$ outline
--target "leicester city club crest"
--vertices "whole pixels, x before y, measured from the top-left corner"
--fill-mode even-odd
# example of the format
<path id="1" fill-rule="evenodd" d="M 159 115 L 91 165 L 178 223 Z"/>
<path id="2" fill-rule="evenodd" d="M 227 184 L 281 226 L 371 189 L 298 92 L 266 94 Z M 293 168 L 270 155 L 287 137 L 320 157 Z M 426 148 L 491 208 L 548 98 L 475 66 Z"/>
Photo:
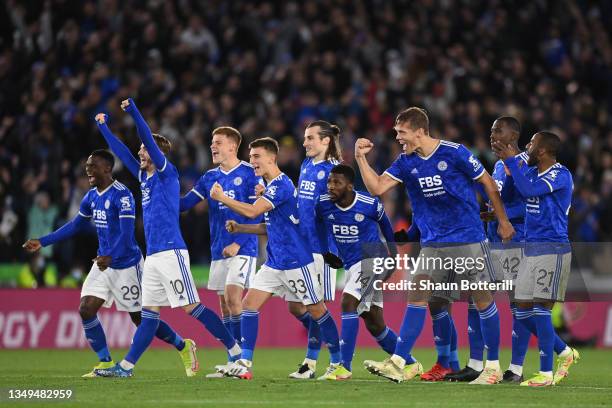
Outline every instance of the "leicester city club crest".
<path id="1" fill-rule="evenodd" d="M 242 183 L 242 178 L 240 177 L 236 177 L 233 181 L 234 185 L 236 186 L 240 186 Z"/>
<path id="2" fill-rule="evenodd" d="M 320 170 L 317 174 L 317 179 L 321 180 L 322 179 L 325 177 L 325 172 L 322 170 Z"/>
<path id="3" fill-rule="evenodd" d="M 447 162 L 443 160 L 439 162 L 437 166 L 438 170 L 443 171 L 445 171 L 448 167 Z"/>
<path id="4" fill-rule="evenodd" d="M 355 214 L 355 217 L 354 217 L 357 222 L 360 222 L 364 220 L 364 215 L 359 213 Z"/>

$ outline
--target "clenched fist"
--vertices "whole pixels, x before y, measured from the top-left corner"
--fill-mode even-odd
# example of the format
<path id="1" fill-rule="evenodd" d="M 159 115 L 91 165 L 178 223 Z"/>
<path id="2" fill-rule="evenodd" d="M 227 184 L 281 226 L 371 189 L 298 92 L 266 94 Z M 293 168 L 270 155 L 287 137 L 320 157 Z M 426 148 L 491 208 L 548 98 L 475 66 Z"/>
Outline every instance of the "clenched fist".
<path id="1" fill-rule="evenodd" d="M 355 144 L 355 157 L 358 158 L 364 157 L 371 151 L 374 146 L 374 145 L 370 140 L 363 138 L 358 138 Z"/>
<path id="2" fill-rule="evenodd" d="M 224 194 L 222 186 L 217 182 L 215 182 L 212 187 L 210 191 L 210 198 L 211 198 L 216 201 L 220 201 L 223 198 Z"/>
<path id="3" fill-rule="evenodd" d="M 103 113 L 99 113 L 95 116 L 95 120 L 98 124 L 102 124 L 106 123 L 107 117 L 107 115 Z"/>

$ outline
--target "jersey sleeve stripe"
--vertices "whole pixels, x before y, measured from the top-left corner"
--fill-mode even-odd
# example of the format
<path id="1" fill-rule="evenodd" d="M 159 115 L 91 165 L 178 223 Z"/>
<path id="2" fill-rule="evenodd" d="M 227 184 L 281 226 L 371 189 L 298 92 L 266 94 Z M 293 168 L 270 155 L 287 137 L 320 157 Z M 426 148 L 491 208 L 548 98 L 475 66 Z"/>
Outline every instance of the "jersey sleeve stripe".
<path id="1" fill-rule="evenodd" d="M 79 215 L 85 218 L 90 218 L 93 216 L 89 215 L 86 215 L 79 211 L 78 214 Z"/>
<path id="2" fill-rule="evenodd" d="M 206 198 L 201 194 L 194 188 L 195 189 L 190 190 L 199 197 L 200 197 L 201 200 L 203 200 Z"/>
<path id="3" fill-rule="evenodd" d="M 265 200 L 271 204 L 273 210 L 275 207 L 275 206 L 273 202 L 271 200 L 264 196 L 261 196 L 260 198 Z"/>
<path id="4" fill-rule="evenodd" d="M 546 179 L 542 178 L 541 180 L 545 182 L 548 186 L 550 189 L 551 194 L 554 190 L 551 184 Z"/>
<path id="5" fill-rule="evenodd" d="M 134 215 L 119 215 L 119 218 L 134 218 L 135 220 L 136 216 Z"/>
<path id="6" fill-rule="evenodd" d="M 440 140 L 440 144 L 457 149 L 460 147 L 460 144 L 443 140 Z"/>
<path id="7" fill-rule="evenodd" d="M 164 164 L 162 168 L 162 169 L 159 170 L 159 172 L 164 172 L 165 168 L 166 169 L 168 161 L 166 157 L 164 163 Z"/>
<path id="8" fill-rule="evenodd" d="M 387 171 L 386 170 L 383 174 L 388 176 L 394 180 L 399 182 L 402 183 L 403 183 L 403 181 L 397 177 L 393 175 Z"/>
<path id="9" fill-rule="evenodd" d="M 483 169 L 482 172 L 477 175 L 478 176 L 473 177 L 473 180 L 476 180 L 483 176 L 486 171 L 486 169 Z"/>

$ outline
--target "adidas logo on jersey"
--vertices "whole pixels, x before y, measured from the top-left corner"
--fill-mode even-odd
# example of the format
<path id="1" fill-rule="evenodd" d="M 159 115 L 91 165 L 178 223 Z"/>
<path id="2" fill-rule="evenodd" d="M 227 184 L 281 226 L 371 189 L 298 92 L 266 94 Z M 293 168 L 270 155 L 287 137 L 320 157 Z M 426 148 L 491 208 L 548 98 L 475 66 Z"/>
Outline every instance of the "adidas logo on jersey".
<path id="1" fill-rule="evenodd" d="M 335 219 L 334 215 L 332 214 L 331 214 L 328 216 L 328 219 L 333 219 L 331 220 Z"/>
<path id="2" fill-rule="evenodd" d="M 413 168 L 413 169 L 410 173 L 414 175 L 414 174 L 418 174 L 419 173 L 417 169 L 415 168 Z"/>
<path id="3" fill-rule="evenodd" d="M 544 288 L 543 288 L 542 292 L 545 293 L 549 293 L 549 289 L 546 287 Z"/>
<path id="4" fill-rule="evenodd" d="M 140 306 L 140 304 L 138 301 L 134 303 L 133 306 Z"/>
<path id="5" fill-rule="evenodd" d="M 185 299 L 183 295 L 180 295 L 179 298 L 179 300 L 184 300 Z"/>
<path id="6" fill-rule="evenodd" d="M 514 338 L 518 338 L 518 335 L 517 334 L 513 329 L 512 333 L 512 337 Z"/>
<path id="7" fill-rule="evenodd" d="M 467 331 L 468 333 L 472 333 L 475 331 L 471 328 L 472 327 L 468 325 Z"/>

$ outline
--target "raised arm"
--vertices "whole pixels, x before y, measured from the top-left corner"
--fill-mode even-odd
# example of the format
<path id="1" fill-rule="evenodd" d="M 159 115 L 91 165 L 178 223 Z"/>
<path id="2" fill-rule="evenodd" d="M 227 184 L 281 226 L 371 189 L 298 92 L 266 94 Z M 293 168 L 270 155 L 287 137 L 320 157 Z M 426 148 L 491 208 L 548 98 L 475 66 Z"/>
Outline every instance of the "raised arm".
<path id="1" fill-rule="evenodd" d="M 144 145 L 156 168 L 162 171 L 165 169 L 166 163 L 166 158 L 155 142 L 153 136 L 149 127 L 136 106 L 133 100 L 130 98 L 121 102 L 122 109 L 130 114 L 134 120 L 136 124 L 138 136 Z"/>
<path id="2" fill-rule="evenodd" d="M 138 178 L 139 169 L 140 169 L 139 161 L 133 156 L 128 147 L 117 138 L 110 130 L 107 125 L 107 115 L 103 113 L 98 113 L 95 118 L 98 127 L 109 147 L 125 165 L 126 167 L 134 177 Z"/>
<path id="3" fill-rule="evenodd" d="M 504 161 L 510 172 L 514 181 L 514 185 L 523 198 L 535 197 L 550 194 L 553 190 L 552 185 L 544 179 L 539 179 L 533 182 L 529 180 L 525 174 L 520 169 L 518 165 L 518 158 L 512 157 L 505 160 Z"/>
<path id="4" fill-rule="evenodd" d="M 373 148 L 373 144 L 370 140 L 363 138 L 357 140 L 355 147 L 355 158 L 361 174 L 362 179 L 369 193 L 375 196 L 379 196 L 398 184 L 400 182 L 387 174 L 379 175 L 376 172 L 368 163 L 366 156 Z"/>

